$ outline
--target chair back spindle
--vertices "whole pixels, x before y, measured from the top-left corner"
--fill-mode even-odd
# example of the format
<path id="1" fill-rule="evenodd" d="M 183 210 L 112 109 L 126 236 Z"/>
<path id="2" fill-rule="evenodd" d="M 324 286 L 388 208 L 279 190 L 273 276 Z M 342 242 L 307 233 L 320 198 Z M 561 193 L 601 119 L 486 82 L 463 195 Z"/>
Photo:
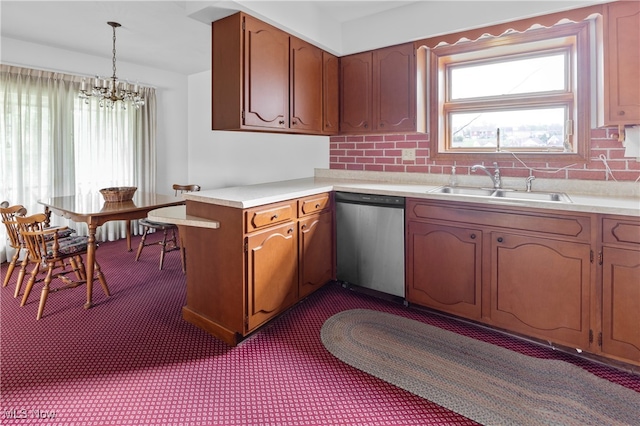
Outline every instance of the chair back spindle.
<path id="1" fill-rule="evenodd" d="M 10 245 L 15 251 L 15 252 L 10 262 L 5 276 L 3 282 L 3 287 L 7 286 L 10 280 L 14 270 L 17 264 L 21 253 L 26 250 L 20 234 L 18 223 L 15 218 L 19 216 L 26 216 L 27 210 L 21 205 L 10 206 L 8 201 L 3 201 L 0 205 L 0 215 L 5 226 Z M 16 298 L 24 276 L 24 268 L 21 268 L 16 285 Z M 23 266 L 28 262 L 27 256 L 25 256 Z"/>

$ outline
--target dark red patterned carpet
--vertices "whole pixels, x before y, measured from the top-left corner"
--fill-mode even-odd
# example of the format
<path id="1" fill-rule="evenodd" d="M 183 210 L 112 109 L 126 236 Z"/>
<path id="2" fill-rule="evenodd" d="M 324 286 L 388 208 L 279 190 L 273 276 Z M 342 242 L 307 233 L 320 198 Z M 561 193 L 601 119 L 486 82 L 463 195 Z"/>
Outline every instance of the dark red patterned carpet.
<path id="1" fill-rule="evenodd" d="M 112 294 L 108 299 L 97 285 L 94 294 L 95 306 L 89 310 L 82 309 L 85 297 L 85 287 L 50 294 L 42 320 L 35 320 L 40 287 L 35 288 L 26 307 L 19 307 L 19 300 L 13 298 L 15 278 L 1 292 L 0 354 L 1 366 L 1 424 L 110 425 L 438 425 L 469 425 L 475 423 L 461 416 L 342 363 L 327 352 L 320 340 L 320 329 L 325 320 L 339 311 L 361 308 L 379 310 L 421 321 L 533 356 L 570 361 L 600 376 L 640 392 L 640 377 L 476 327 L 350 291 L 334 284 L 328 285 L 233 349 L 181 319 L 181 309 L 185 299 L 185 282 L 177 252 L 167 254 L 164 271 L 157 270 L 158 256 L 157 247 L 146 247 L 139 262 L 134 262 L 135 252 L 126 252 L 124 241 L 103 243 L 97 253 Z"/>

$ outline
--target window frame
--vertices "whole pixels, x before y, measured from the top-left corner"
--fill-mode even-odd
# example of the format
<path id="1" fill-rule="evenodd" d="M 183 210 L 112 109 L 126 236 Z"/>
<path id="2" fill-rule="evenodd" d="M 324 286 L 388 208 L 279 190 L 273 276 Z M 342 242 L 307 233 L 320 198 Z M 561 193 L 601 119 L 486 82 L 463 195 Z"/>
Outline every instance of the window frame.
<path id="1" fill-rule="evenodd" d="M 592 48 L 590 44 L 592 28 L 592 21 L 587 20 L 579 22 L 562 23 L 552 27 L 530 29 L 524 32 L 509 31 L 499 36 L 487 36 L 474 41 L 464 41 L 451 45 L 438 46 L 429 50 L 427 54 L 428 59 L 430 104 L 429 129 L 431 145 L 431 157 L 435 159 L 460 160 L 475 160 L 490 161 L 513 160 L 513 154 L 531 161 L 587 163 L 590 157 L 590 148 L 589 139 L 591 119 L 591 62 L 596 59 L 591 57 Z M 573 123 L 572 136 L 575 149 L 569 152 L 520 150 L 512 149 L 513 153 L 482 150 L 464 149 L 448 150 L 448 118 L 452 103 L 447 103 L 448 89 L 446 75 L 446 65 L 472 61 L 485 62 L 495 59 L 512 57 L 519 54 L 533 56 L 550 51 L 569 48 L 573 57 L 568 72 L 570 93 L 557 94 L 543 98 L 547 101 L 554 97 L 563 105 L 571 104 L 568 113 Z M 459 106 L 491 106 L 490 102 L 463 101 L 455 103 Z M 535 106 L 536 100 L 532 98 L 530 105 Z M 513 105 L 523 105 L 517 99 Z M 514 99 L 523 97 L 518 95 Z M 464 111 L 458 107 L 457 111 Z M 567 40 L 571 41 L 567 46 Z"/>

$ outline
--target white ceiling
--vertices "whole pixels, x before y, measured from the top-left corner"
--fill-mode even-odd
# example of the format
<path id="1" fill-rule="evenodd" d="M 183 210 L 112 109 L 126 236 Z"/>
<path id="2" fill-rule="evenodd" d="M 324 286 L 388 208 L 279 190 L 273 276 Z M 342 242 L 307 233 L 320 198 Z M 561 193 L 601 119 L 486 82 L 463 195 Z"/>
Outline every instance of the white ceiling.
<path id="1" fill-rule="evenodd" d="M 122 25 L 116 32 L 116 51 L 118 60 L 189 75 L 210 69 L 210 54 L 211 21 L 231 14 L 237 10 L 247 10 L 251 3 L 241 0 L 229 1 L 18 1 L 1 0 L 0 5 L 0 36 L 107 58 L 112 57 L 112 28 L 105 23 L 114 20 Z M 351 1 L 319 1 L 305 2 L 318 8 L 324 17 L 323 24 L 329 24 L 326 19 L 334 20 L 334 25 L 387 11 L 414 2 L 393 0 L 381 1 Z M 290 10 L 296 5 L 292 2 L 282 2 L 282 6 Z"/>
<path id="2" fill-rule="evenodd" d="M 122 25 L 116 32 L 117 61 L 190 75 L 211 69 L 211 22 L 241 10 L 283 29 L 338 55 L 342 55 L 490 24 L 610 0 L 343 0 L 213 0 L 55 1 L 0 0 L 0 39 L 9 38 L 76 52 L 110 60 L 112 56 L 112 29 L 106 22 L 115 21 Z M 0 62 L 3 48 L 0 44 Z"/>

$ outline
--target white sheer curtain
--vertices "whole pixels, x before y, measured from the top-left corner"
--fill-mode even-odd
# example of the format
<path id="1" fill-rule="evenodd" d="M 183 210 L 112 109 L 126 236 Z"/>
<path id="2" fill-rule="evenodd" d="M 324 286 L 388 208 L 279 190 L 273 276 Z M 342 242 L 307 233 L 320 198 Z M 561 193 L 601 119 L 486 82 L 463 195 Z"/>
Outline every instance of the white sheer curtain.
<path id="1" fill-rule="evenodd" d="M 143 87 L 145 105 L 138 110 L 132 106 L 122 109 L 120 105 L 113 108 L 101 108 L 94 98 L 87 104 L 78 96 L 81 77 L 45 71 L 28 69 L 0 64 L 0 178 L 0 201 L 7 200 L 11 204 L 23 204 L 31 214 L 43 210 L 36 200 L 50 197 L 95 192 L 101 188 L 113 186 L 138 186 L 138 191 L 155 192 L 155 166 L 156 106 L 155 89 Z M 97 239 L 104 241 L 124 237 L 124 223 L 110 222 L 98 229 Z M 52 223 L 68 225 L 77 229 L 80 234 L 86 233 L 86 225 L 73 223 L 52 215 Z M 6 260 L 6 234 L 3 226 L 0 231 L 0 260 Z"/>

